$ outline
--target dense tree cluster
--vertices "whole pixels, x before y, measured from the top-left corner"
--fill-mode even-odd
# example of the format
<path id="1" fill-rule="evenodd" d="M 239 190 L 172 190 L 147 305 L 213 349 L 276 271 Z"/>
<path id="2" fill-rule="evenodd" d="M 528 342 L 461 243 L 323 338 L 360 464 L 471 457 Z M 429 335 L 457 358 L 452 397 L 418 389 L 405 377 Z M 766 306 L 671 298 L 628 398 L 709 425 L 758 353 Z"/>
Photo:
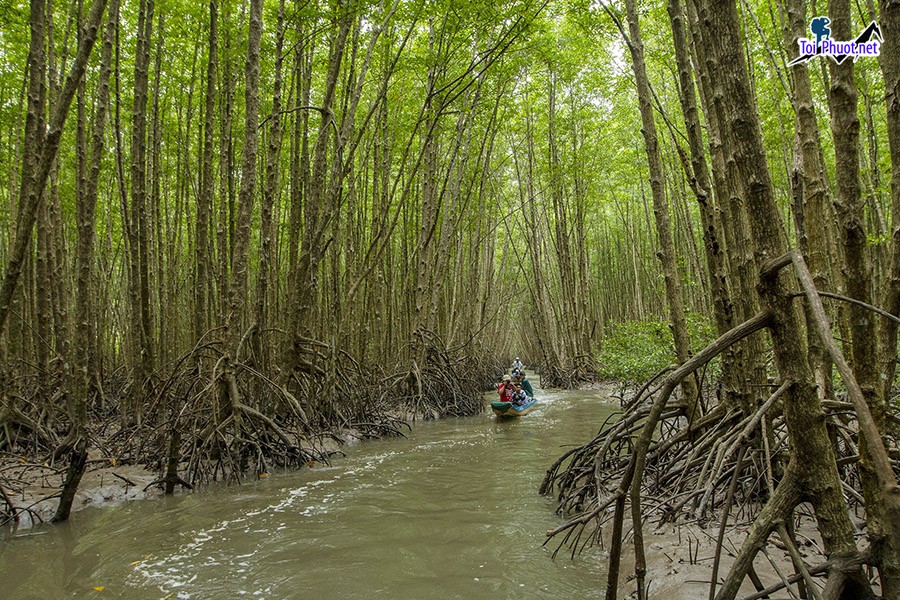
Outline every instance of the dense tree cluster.
<path id="1" fill-rule="evenodd" d="M 573 385 L 597 375 L 606 329 L 622 321 L 665 318 L 671 323 L 673 357 L 681 366 L 638 390 L 623 418 L 554 466 L 545 483 L 578 518 L 560 529 L 573 534 L 613 508 L 613 546 L 620 545 L 626 505 L 632 510 L 639 593 L 643 594 L 641 507 L 647 490 L 679 498 L 659 508 L 669 517 L 689 505 L 698 516 L 736 501 L 723 482 L 756 475 L 745 499 L 760 507 L 755 528 L 719 595 L 732 598 L 770 532 L 780 533 L 800 502 L 812 502 L 829 561 L 828 598 L 864 589 L 863 562 L 878 569 L 886 598 L 900 593 L 893 391 L 900 296 L 900 8 L 895 0 L 806 6 L 802 0 L 692 0 L 624 5 L 575 1 L 215 0 L 203 4 L 161 0 L 33 1 L 0 6 L 0 364 L 0 453 L 40 456 L 69 466 L 58 517 L 63 520 L 89 456 L 140 456 L 158 466 L 165 489 L 323 458 L 322 438 L 346 427 L 374 436 L 396 433 L 404 412 L 428 416 L 476 413 L 502 359 L 517 353 L 541 368 L 544 385 Z M 880 58 L 789 65 L 813 15 L 828 14 L 834 39 L 848 40 L 874 19 L 885 37 Z M 844 493 L 866 509 L 869 551 L 858 552 Z M 719 339 L 703 350 L 688 332 L 694 314 L 710 315 Z M 715 357 L 722 359 L 715 394 L 696 371 Z"/>
<path id="2" fill-rule="evenodd" d="M 774 533 L 789 551 L 803 592 L 821 598 L 865 598 L 873 594 L 864 564 L 877 571 L 876 585 L 886 599 L 900 594 L 900 490 L 897 485 L 897 430 L 893 404 L 898 321 L 900 222 L 897 93 L 900 77 L 896 3 L 886 2 L 855 14 L 848 1 L 832 0 L 827 9 L 834 39 L 850 40 L 871 21 L 880 20 L 884 41 L 880 61 L 829 60 L 793 63 L 810 21 L 802 0 L 755 7 L 726 0 L 672 0 L 667 4 L 681 117 L 670 117 L 650 83 L 636 2 L 625 0 L 627 31 L 615 7 L 602 6 L 629 49 L 636 83 L 663 272 L 678 365 L 663 371 L 631 396 L 624 415 L 583 446 L 566 453 L 549 471 L 542 490 L 556 493 L 562 511 L 578 513 L 555 532 L 577 547 L 587 529 L 594 540 L 610 520 L 611 565 L 606 598 L 617 597 L 626 509 L 629 505 L 638 598 L 647 597 L 643 528 L 647 511 L 669 521 L 689 516 L 706 522 L 712 509 L 721 507 L 718 543 L 709 598 L 734 598 L 747 577 L 756 585 L 759 598 L 792 584 L 786 579 L 768 589 L 757 577 L 753 561 Z M 691 357 L 672 240 L 656 122 L 661 116 L 679 150 L 684 172 L 700 210 L 706 265 L 719 339 Z M 717 569 L 731 507 L 743 503 L 755 517 L 751 528 L 720 589 Z M 800 556 L 791 526 L 799 506 L 809 505 L 823 542 L 823 562 L 813 567 Z M 699 395 L 695 376 L 716 356 L 722 356 L 721 382 L 715 399 Z M 864 509 L 868 547 L 858 548 L 851 513 L 857 507 Z M 883 177 L 885 154 L 878 151 L 887 136 L 891 184 Z M 827 310 L 822 297 L 845 302 Z M 822 587 L 810 573 L 828 574 Z M 830 119 L 830 133 L 817 124 Z"/>

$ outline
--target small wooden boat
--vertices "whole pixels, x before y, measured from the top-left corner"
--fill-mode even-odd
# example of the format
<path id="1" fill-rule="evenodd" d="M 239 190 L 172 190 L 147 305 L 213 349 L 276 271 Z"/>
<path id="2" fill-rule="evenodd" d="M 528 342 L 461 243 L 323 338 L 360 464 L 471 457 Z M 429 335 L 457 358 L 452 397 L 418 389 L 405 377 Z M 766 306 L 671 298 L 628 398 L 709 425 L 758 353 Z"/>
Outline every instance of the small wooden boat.
<path id="1" fill-rule="evenodd" d="M 517 417 L 522 416 L 530 412 L 536 403 L 536 399 L 533 397 L 529 397 L 527 402 L 523 405 L 517 406 L 510 402 L 502 401 L 495 401 L 491 402 L 491 407 L 495 415 L 499 417 Z"/>

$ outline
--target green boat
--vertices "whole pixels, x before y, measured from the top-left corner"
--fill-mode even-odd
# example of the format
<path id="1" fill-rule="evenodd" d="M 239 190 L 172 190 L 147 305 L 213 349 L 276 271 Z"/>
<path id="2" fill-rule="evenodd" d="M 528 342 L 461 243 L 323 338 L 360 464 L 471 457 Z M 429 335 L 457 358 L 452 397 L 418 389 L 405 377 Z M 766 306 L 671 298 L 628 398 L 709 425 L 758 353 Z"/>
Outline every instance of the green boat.
<path id="1" fill-rule="evenodd" d="M 525 404 L 517 406 L 510 402 L 502 401 L 495 401 L 491 402 L 492 411 L 499 417 L 520 417 L 530 412 L 536 403 L 536 399 L 530 396 Z"/>

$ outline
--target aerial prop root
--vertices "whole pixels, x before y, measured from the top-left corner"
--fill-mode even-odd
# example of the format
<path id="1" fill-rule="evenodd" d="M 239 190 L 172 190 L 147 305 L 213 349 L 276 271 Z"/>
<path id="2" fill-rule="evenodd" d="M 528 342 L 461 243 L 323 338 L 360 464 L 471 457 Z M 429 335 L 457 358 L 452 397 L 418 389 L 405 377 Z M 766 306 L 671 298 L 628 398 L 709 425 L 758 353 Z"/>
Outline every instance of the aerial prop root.
<path id="1" fill-rule="evenodd" d="M 296 398 L 283 387 L 247 365 L 236 361 L 223 354 L 215 363 L 208 381 L 201 391 L 193 395 L 190 404 L 211 397 L 215 407 L 209 418 L 196 436 L 190 440 L 192 456 L 189 461 L 192 481 L 202 479 L 199 469 L 211 459 L 213 468 L 212 478 L 220 468 L 231 471 L 230 476 L 223 471 L 223 475 L 239 479 L 243 472 L 244 461 L 237 455 L 244 454 L 244 449 L 256 455 L 256 461 L 262 471 L 268 470 L 266 458 L 282 456 L 285 462 L 294 461 L 322 460 L 318 454 L 309 452 L 299 446 L 296 439 L 283 427 L 263 411 L 244 402 L 238 380 L 240 373 L 246 373 L 262 382 L 286 403 L 295 420 L 308 429 L 309 425 L 306 415 Z M 169 470 L 167 474 L 153 484 L 166 483 L 167 489 L 175 484 L 183 486 L 188 483 Z M 170 447 L 169 453 L 170 457 L 175 449 Z"/>
<path id="2" fill-rule="evenodd" d="M 547 492 L 555 484 L 569 487 L 592 477 L 596 496 L 600 497 L 612 472 L 618 476 L 618 487 L 602 502 L 596 501 L 595 508 L 585 507 L 583 514 L 548 534 L 548 538 L 565 531 L 567 543 L 573 533 L 607 512 L 610 505 L 615 504 L 612 533 L 607 599 L 615 599 L 618 587 L 619 566 L 626 501 L 630 502 L 635 554 L 635 576 L 639 599 L 646 597 L 646 559 L 643 546 L 642 485 L 653 485 L 643 480 L 648 461 L 655 467 L 661 452 L 655 451 L 672 441 L 654 442 L 653 437 L 658 425 L 666 416 L 666 403 L 682 379 L 739 340 L 771 324 L 771 313 L 764 312 L 727 333 L 670 374 L 651 392 L 648 385 L 638 393 L 619 422 L 607 428 L 586 446 L 566 453 L 571 458 L 567 471 L 559 473 L 564 460 L 556 462 L 541 488 Z M 885 508 L 894 536 L 900 535 L 900 496 L 891 463 L 879 431 L 850 368 L 833 339 L 818 293 L 800 254 L 794 250 L 768 267 L 768 275 L 792 263 L 811 308 L 810 326 L 816 328 L 845 383 L 861 437 L 867 441 L 876 475 L 885 493 Z M 818 570 L 807 568 L 797 553 L 784 522 L 802 499 L 798 467 L 792 460 L 777 487 L 773 485 L 770 465 L 767 479 L 771 495 L 754 521 L 747 538 L 719 593 L 715 594 L 715 576 L 710 589 L 710 596 L 725 600 L 734 598 L 744 578 L 748 576 L 762 589 L 753 569 L 753 559 L 765 546 L 770 535 L 775 531 L 783 540 L 799 574 L 797 581 L 803 580 L 809 593 L 815 598 L 821 594 L 810 578 Z M 747 442 L 754 431 L 766 429 L 765 413 L 794 382 L 784 381 L 777 391 L 751 416 L 732 428 L 724 443 L 719 444 L 715 456 L 709 454 L 703 463 L 700 478 L 711 486 L 729 476 L 726 459 L 738 451 L 738 460 L 730 474 L 732 482 L 727 503 L 734 502 L 735 483 L 740 475 Z M 829 577 L 821 596 L 825 600 L 835 598 L 856 585 L 855 579 L 865 558 L 855 551 L 852 556 L 830 557 L 836 561 L 827 569 Z M 631 435 L 640 421 L 640 434 L 625 466 L 619 460 L 606 460 L 607 452 L 617 449 L 615 439 Z M 702 514 L 711 495 L 708 487 L 697 511 Z M 595 451 L 593 473 L 586 468 L 585 460 Z M 658 394 L 647 413 L 645 405 L 658 389 Z M 776 446 L 786 444 L 786 437 L 782 435 Z M 766 463 L 771 460 L 766 438 Z M 791 580 L 782 576 L 784 588 Z M 718 541 L 717 554 L 722 549 Z"/>
<path id="3" fill-rule="evenodd" d="M 0 495 L 6 507 L 2 510 L 0 510 L 0 526 L 10 521 L 19 522 L 19 511 L 9 496 L 1 481 L 0 483 Z"/>
<path id="4" fill-rule="evenodd" d="M 231 420 L 239 424 L 239 430 L 244 417 L 260 422 L 273 432 L 282 443 L 289 453 L 297 453 L 298 450 L 294 442 L 281 427 L 270 418 L 258 410 L 244 403 L 238 387 L 236 373 L 227 367 L 222 375 L 229 400 L 230 400 Z"/>
<path id="5" fill-rule="evenodd" d="M 47 447 L 55 447 L 59 445 L 59 441 L 54 431 L 40 423 L 40 419 L 34 418 L 19 407 L 26 407 L 32 409 L 35 415 L 40 412 L 34 404 L 19 395 L 7 392 L 0 406 L 0 449 L 5 447 L 11 449 L 20 437 L 33 438 L 41 445 Z"/>
<path id="6" fill-rule="evenodd" d="M 885 509 L 891 526 L 894 548 L 900 547 L 900 490 L 882 436 L 851 368 L 834 339 L 819 293 L 801 253 L 795 249 L 787 254 L 794 267 L 809 304 L 813 323 L 824 345 L 841 376 L 847 390 L 847 395 L 855 411 L 861 438 L 865 439 L 873 468 L 878 482 L 884 491 Z"/>
<path id="7" fill-rule="evenodd" d="M 729 331 L 666 376 L 656 397 L 648 411 L 641 405 L 650 397 L 645 387 L 634 401 L 629 403 L 629 410 L 612 429 L 619 434 L 629 431 L 644 416 L 639 437 L 624 469 L 616 468 L 620 475 L 618 485 L 611 497 L 615 505 L 610 553 L 611 558 L 608 576 L 607 598 L 615 598 L 619 572 L 618 554 L 621 550 L 626 499 L 631 501 L 632 522 L 635 551 L 636 575 L 639 594 L 643 595 L 646 565 L 644 552 L 641 507 L 641 486 L 654 431 L 665 413 L 668 400 L 682 380 L 739 341 L 771 324 L 772 314 L 768 311 L 763 311 Z M 548 538 L 575 527 L 582 528 L 609 506 L 607 499 L 606 507 L 599 506 L 593 510 L 548 533 Z M 601 433 L 602 441 L 601 451 L 605 452 L 612 447 L 617 436 L 606 436 Z M 597 472 L 593 474 L 598 490 L 602 487 Z"/>
<path id="8" fill-rule="evenodd" d="M 435 333 L 428 330 L 416 330 L 412 348 L 419 358 L 411 360 L 411 364 L 399 366 L 394 374 L 386 379 L 394 397 L 402 399 L 407 410 L 423 415 L 426 419 L 439 416 L 462 416 L 476 414 L 483 409 L 483 400 L 482 391 L 476 381 L 466 376 L 467 356 L 458 357 L 452 356 L 443 340 Z"/>

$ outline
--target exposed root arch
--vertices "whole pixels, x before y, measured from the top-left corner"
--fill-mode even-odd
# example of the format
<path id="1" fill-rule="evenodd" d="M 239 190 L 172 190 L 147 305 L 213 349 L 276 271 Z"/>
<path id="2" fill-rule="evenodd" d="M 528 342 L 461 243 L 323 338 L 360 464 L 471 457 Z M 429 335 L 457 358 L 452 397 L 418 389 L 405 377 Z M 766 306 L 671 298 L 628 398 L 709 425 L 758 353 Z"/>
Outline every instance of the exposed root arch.
<path id="1" fill-rule="evenodd" d="M 626 404 L 627 408 L 613 423 L 607 422 L 592 442 L 568 451 L 549 469 L 540 490 L 547 494 L 555 491 L 560 512 L 577 515 L 548 533 L 548 539 L 565 534 L 558 548 L 568 544 L 575 550 L 599 538 L 601 529 L 612 520 L 607 599 L 616 599 L 626 508 L 630 507 L 635 559 L 635 578 L 639 598 L 645 597 L 645 561 L 642 529 L 647 511 L 664 520 L 686 514 L 702 522 L 718 508 L 724 508 L 709 598 L 734 599 L 743 581 L 749 576 L 759 590 L 764 589 L 753 569 L 753 559 L 766 549 L 771 534 L 780 537 L 796 571 L 813 598 L 872 598 L 872 589 L 859 566 L 891 559 L 844 546 L 830 548 L 825 570 L 805 564 L 796 548 L 788 525 L 797 506 L 807 500 L 814 505 L 821 532 L 833 514 L 847 509 L 820 498 L 822 482 L 815 479 L 817 471 L 809 471 L 795 452 L 786 452 L 795 442 L 787 430 L 790 405 L 781 403 L 782 397 L 795 397 L 797 387 L 809 384 L 784 379 L 767 400 L 748 413 L 721 405 L 691 424 L 667 404 L 679 381 L 739 340 L 772 324 L 772 314 L 765 312 L 735 328 L 656 383 L 649 382 Z M 793 263 L 812 309 L 812 319 L 847 386 L 849 402 L 823 402 L 824 418 L 834 423 L 836 462 L 842 476 L 844 490 L 861 505 L 865 502 L 855 486 L 859 485 L 860 440 L 873 443 L 873 463 L 885 496 L 885 507 L 894 537 L 898 535 L 896 499 L 897 433 L 877 431 L 853 375 L 833 339 L 821 303 L 800 255 L 793 251 L 764 270 L 763 277 Z M 761 504 L 745 541 L 720 590 L 716 593 L 718 560 L 730 505 L 738 503 L 751 507 Z M 812 574 L 828 572 L 828 580 L 823 590 L 813 583 Z M 888 416 L 888 427 L 896 429 L 898 421 Z M 593 525 L 586 541 L 582 535 Z M 785 587 L 791 583 L 781 575 Z"/>
<path id="2" fill-rule="evenodd" d="M 427 330 L 417 330 L 413 345 L 414 358 L 408 367 L 402 367 L 386 379 L 390 393 L 414 418 L 419 416 L 428 420 L 446 416 L 466 416 L 480 413 L 484 408 L 483 391 L 477 380 L 467 375 L 467 367 L 470 362 L 470 356 L 453 357 L 439 335 Z"/>

